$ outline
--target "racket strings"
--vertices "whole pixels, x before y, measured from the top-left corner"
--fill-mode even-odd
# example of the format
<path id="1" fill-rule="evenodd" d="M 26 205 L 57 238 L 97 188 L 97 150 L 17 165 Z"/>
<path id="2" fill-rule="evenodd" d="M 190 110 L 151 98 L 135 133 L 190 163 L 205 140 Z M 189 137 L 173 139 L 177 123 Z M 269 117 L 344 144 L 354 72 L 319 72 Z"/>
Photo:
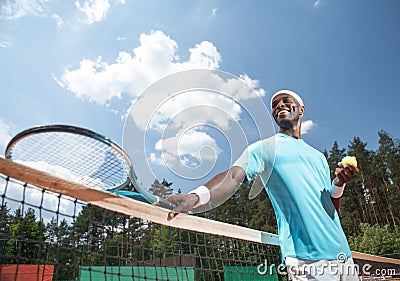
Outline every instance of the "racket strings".
<path id="1" fill-rule="evenodd" d="M 22 162 L 27 162 L 30 166 L 56 174 L 59 176 L 94 187 L 105 189 L 119 186 L 127 181 L 129 168 L 123 156 L 110 146 L 100 141 L 86 136 L 62 132 L 48 132 L 30 136 L 23 139 L 16 143 L 11 152 L 12 159 Z"/>

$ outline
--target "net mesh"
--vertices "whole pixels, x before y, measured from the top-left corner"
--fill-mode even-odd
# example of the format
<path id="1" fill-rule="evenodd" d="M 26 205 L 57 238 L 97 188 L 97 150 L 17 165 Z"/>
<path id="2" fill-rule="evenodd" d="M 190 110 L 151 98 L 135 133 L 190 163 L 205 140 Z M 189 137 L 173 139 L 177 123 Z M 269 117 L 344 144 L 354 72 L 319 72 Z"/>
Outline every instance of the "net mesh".
<path id="1" fill-rule="evenodd" d="M 157 223 L 142 218 L 112 211 L 87 203 L 66 195 L 55 193 L 10 177 L 3 170 L 0 180 L 1 209 L 0 218 L 0 280 L 177 280 L 282 280 L 282 276 L 278 275 L 275 269 L 265 266 L 280 263 L 280 255 L 279 246 L 196 231 L 194 222 L 192 230 L 178 228 Z"/>

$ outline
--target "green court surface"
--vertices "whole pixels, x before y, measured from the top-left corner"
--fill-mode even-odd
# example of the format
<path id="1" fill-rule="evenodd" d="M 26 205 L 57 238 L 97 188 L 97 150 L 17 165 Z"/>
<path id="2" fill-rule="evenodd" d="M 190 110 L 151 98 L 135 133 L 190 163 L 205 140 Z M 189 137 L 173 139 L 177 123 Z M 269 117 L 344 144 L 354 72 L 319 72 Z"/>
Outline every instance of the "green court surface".
<path id="1" fill-rule="evenodd" d="M 148 266 L 109 266 L 105 267 L 103 266 L 81 266 L 79 280 L 82 281 L 89 281 L 93 280 L 100 281 L 139 281 L 152 280 L 189 281 L 195 280 L 194 277 L 194 271 L 193 267 L 170 267 Z"/>

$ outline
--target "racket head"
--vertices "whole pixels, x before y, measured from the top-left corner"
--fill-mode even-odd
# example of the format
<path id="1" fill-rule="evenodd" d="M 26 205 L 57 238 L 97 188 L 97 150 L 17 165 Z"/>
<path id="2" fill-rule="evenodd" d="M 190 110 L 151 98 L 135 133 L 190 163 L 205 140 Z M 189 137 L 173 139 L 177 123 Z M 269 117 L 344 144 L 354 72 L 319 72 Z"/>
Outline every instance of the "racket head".
<path id="1" fill-rule="evenodd" d="M 62 178 L 107 191 L 115 191 L 121 189 L 130 183 L 130 178 L 131 162 L 128 156 L 120 146 L 107 137 L 90 130 L 74 126 L 66 125 L 45 125 L 31 128 L 21 132 L 11 139 L 6 148 L 5 153 L 5 157 L 23 164 L 58 176 Z"/>

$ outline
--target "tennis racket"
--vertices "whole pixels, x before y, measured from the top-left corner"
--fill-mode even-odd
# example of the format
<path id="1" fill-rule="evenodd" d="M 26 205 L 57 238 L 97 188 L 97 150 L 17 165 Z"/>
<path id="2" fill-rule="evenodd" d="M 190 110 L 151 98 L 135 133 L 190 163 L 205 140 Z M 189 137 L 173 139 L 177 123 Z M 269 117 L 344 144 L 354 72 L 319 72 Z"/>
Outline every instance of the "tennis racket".
<path id="1" fill-rule="evenodd" d="M 44 171 L 68 180 L 86 185 L 95 188 L 116 193 L 125 196 L 141 200 L 144 198 L 148 202 L 165 208 L 172 209 L 175 205 L 152 194 L 146 190 L 139 184 L 130 159 L 127 153 L 118 145 L 109 138 L 90 130 L 73 126 L 63 125 L 46 125 L 31 128 L 23 131 L 18 134 L 8 143 L 5 153 L 6 158 L 36 169 Z M 120 190 L 129 185 L 131 182 L 140 195 L 135 192 L 124 191 Z"/>

